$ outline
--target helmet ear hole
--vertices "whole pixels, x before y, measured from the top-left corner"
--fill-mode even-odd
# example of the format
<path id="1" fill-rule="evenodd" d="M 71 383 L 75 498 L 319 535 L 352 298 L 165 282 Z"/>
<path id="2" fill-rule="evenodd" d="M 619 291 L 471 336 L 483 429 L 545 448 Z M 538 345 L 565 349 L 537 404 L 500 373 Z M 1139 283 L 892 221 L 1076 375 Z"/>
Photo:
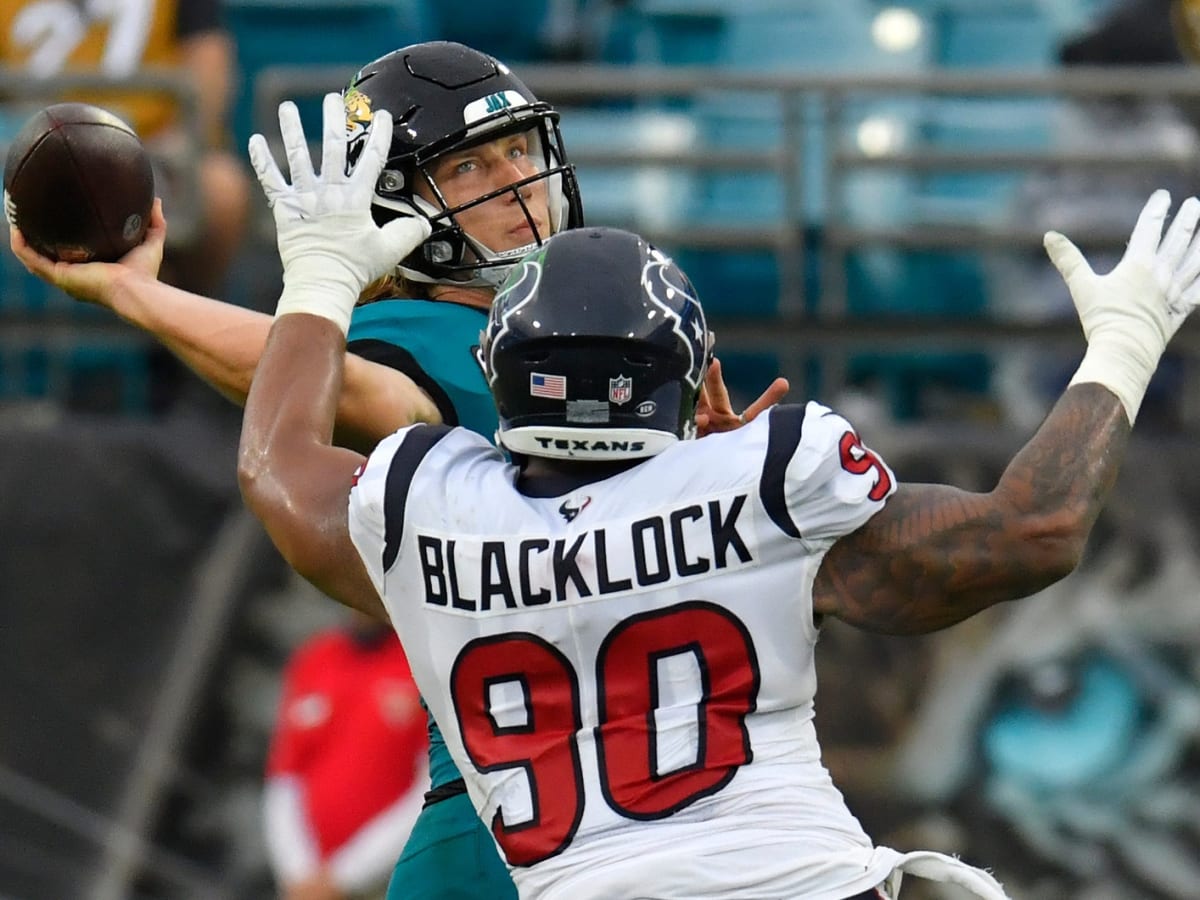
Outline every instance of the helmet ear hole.
<path id="1" fill-rule="evenodd" d="M 383 193 L 393 193 L 402 190 L 406 185 L 407 179 L 402 171 L 395 169 L 385 169 L 381 173 L 377 182 L 376 191 Z"/>

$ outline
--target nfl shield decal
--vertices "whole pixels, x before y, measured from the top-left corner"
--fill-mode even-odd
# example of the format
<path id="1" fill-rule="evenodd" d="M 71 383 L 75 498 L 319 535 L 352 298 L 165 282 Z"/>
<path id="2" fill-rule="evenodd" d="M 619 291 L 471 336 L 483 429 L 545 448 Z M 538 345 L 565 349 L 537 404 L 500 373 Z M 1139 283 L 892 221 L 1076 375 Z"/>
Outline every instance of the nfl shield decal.
<path id="1" fill-rule="evenodd" d="M 623 376 L 609 379 L 609 398 L 610 402 L 621 405 L 629 401 L 632 396 L 632 378 Z"/>

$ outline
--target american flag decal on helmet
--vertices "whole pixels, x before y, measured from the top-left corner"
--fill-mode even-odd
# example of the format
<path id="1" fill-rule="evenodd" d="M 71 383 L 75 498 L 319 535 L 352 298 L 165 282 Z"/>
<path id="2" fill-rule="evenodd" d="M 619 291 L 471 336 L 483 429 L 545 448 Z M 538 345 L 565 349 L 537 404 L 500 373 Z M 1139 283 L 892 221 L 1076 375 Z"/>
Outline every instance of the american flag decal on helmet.
<path id="1" fill-rule="evenodd" d="M 530 396 L 566 400 L 566 380 L 565 376 L 536 373 L 530 373 Z"/>

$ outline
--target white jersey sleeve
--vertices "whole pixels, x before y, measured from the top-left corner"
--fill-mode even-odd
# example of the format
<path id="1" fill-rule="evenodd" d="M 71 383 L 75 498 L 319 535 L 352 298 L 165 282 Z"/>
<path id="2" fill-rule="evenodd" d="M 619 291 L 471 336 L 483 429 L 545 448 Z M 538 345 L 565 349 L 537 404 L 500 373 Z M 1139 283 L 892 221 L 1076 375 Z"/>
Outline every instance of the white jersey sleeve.
<path id="1" fill-rule="evenodd" d="M 404 523 L 403 507 L 412 475 L 430 448 L 451 430 L 446 426 L 416 425 L 401 429 L 379 443 L 355 476 L 349 498 L 348 520 L 351 539 L 363 560 L 373 584 L 381 597 L 385 596 L 386 576 L 396 557 L 401 536 L 397 531 Z M 388 518 L 389 507 L 399 504 L 398 514 Z"/>
<path id="2" fill-rule="evenodd" d="M 895 488 L 895 476 L 880 457 L 863 444 L 855 430 L 846 419 L 814 401 L 804 406 L 781 406 L 771 409 L 771 434 L 760 492 L 767 509 L 778 526 L 815 550 L 826 549 L 837 539 L 856 530 L 880 510 Z"/>

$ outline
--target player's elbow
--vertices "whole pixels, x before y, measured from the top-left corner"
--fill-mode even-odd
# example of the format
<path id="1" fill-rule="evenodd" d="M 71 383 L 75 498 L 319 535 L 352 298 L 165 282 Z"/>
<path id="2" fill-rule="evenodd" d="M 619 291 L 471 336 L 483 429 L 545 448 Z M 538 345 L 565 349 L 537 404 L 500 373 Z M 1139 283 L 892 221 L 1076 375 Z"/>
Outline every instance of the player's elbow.
<path id="1" fill-rule="evenodd" d="M 268 454 L 253 451 L 243 446 L 239 452 L 237 471 L 238 484 L 245 505 L 260 520 L 277 548 L 288 562 L 292 563 L 292 556 L 289 552 L 290 542 L 287 536 L 294 532 L 293 515 L 295 504 L 290 501 L 285 487 L 277 477 Z"/>
<path id="2" fill-rule="evenodd" d="M 237 478 L 240 492 L 247 507 L 261 518 L 260 511 L 264 506 L 265 499 L 268 493 L 267 486 L 271 481 L 269 459 L 267 455 L 248 443 L 243 436 L 243 442 L 239 448 L 237 464 Z"/>
<path id="3" fill-rule="evenodd" d="M 1060 509 L 1050 513 L 1025 517 L 1021 526 L 1011 537 L 1012 558 L 1030 577 L 1032 589 L 1039 590 L 1064 578 L 1076 569 L 1081 561 L 1090 529 L 1080 516 L 1067 509 Z"/>

